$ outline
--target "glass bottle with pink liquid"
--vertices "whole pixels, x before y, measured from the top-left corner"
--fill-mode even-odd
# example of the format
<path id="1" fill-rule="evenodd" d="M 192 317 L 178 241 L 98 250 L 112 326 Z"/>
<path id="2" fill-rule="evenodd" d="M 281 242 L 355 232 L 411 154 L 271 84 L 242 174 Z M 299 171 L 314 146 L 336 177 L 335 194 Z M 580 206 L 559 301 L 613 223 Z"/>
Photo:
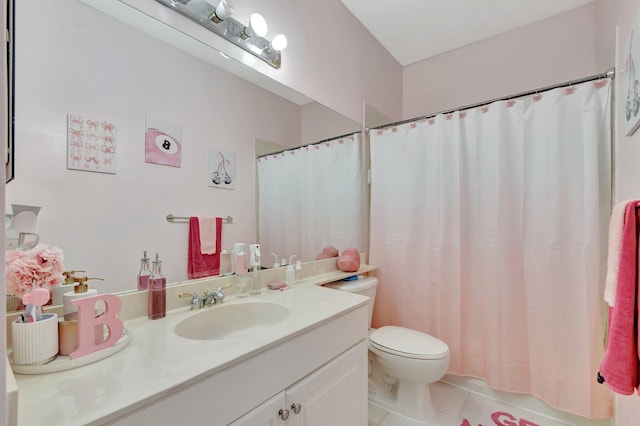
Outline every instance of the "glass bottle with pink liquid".
<path id="1" fill-rule="evenodd" d="M 148 283 L 151 273 L 149 262 L 150 259 L 147 256 L 147 251 L 144 251 L 143 259 L 140 259 L 140 270 L 137 277 L 137 290 L 148 290 Z"/>
<path id="2" fill-rule="evenodd" d="M 153 320 L 163 318 L 166 316 L 166 278 L 162 276 L 161 267 L 162 262 L 160 261 L 157 252 L 155 258 L 155 259 L 152 263 L 152 271 L 148 283 L 148 318 Z"/>

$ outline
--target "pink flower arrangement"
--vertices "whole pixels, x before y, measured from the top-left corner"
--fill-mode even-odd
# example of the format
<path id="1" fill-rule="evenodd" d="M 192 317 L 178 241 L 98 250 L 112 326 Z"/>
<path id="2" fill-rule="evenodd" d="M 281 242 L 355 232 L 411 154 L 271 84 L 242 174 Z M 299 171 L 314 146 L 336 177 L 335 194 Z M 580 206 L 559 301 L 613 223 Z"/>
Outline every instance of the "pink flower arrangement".
<path id="1" fill-rule="evenodd" d="M 21 297 L 25 294 L 30 292 L 34 288 L 44 288 L 50 291 L 60 285 L 63 281 L 64 263 L 63 265 L 64 257 L 62 251 L 56 247 L 49 248 L 43 244 L 39 244 L 32 249 L 24 251 L 20 250 L 12 250 L 6 252 L 6 295 L 13 295 Z"/>

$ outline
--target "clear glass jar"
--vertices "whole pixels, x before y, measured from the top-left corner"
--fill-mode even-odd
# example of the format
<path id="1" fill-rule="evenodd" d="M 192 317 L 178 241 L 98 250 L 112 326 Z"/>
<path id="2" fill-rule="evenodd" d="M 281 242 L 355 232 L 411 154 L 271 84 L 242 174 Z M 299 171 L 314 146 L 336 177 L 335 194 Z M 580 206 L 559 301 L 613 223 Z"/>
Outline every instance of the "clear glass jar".
<path id="1" fill-rule="evenodd" d="M 140 259 L 140 269 L 137 278 L 137 288 L 140 292 L 140 290 L 147 290 L 148 288 L 149 277 L 151 276 L 151 272 L 149 263 L 150 259 L 147 256 L 147 252 L 145 251 L 142 259 Z"/>

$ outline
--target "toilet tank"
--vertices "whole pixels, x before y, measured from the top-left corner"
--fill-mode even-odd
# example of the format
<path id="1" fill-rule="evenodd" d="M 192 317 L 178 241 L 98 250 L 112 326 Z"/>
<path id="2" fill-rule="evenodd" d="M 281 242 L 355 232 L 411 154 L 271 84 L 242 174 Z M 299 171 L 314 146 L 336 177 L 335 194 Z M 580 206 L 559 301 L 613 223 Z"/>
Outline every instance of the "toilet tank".
<path id="1" fill-rule="evenodd" d="M 369 297 L 369 301 L 368 305 L 369 311 L 369 328 L 371 328 L 371 323 L 378 281 L 375 277 L 358 276 L 357 280 L 346 281 L 342 280 L 330 283 L 324 284 L 324 286 L 338 290 L 360 294 Z"/>

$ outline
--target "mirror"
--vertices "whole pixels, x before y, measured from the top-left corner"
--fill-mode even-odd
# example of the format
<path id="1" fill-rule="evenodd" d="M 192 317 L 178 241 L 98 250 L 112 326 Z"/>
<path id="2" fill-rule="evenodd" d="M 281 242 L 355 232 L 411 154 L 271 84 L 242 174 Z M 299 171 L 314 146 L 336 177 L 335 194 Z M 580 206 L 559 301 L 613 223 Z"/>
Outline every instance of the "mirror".
<path id="1" fill-rule="evenodd" d="M 75 0 L 32 0 L 16 2 L 15 97 L 16 179 L 6 186 L 6 209 L 16 204 L 40 207 L 37 228 L 41 243 L 63 249 L 65 269 L 84 270 L 89 276 L 104 278 L 94 286 L 101 292 L 134 291 L 141 257 L 145 249 L 151 257 L 157 252 L 163 262 L 163 272 L 170 284 L 187 280 L 188 223 L 178 221 L 171 223 L 164 218 L 169 214 L 186 217 L 202 215 L 232 217 L 233 223 L 223 225 L 222 240 L 223 248 L 230 250 L 235 242 L 253 243 L 256 233 L 255 206 L 255 139 L 275 141 L 286 147 L 294 147 L 307 142 L 344 133 L 344 119 L 330 119 L 332 111 L 298 94 L 295 102 L 283 98 Z M 104 144 L 92 143 L 85 156 L 75 160 L 82 166 L 88 163 L 89 171 L 72 169 L 68 150 L 71 116 L 80 117 L 97 125 L 113 125 L 115 139 L 112 170 L 95 170 L 94 158 Z M 145 126 L 149 117 L 160 119 L 180 128 L 182 146 L 180 167 L 145 162 Z M 210 149 L 232 153 L 235 158 L 235 184 L 232 190 L 209 186 L 207 157 Z M 342 124 L 332 129 L 330 122 Z"/>
<path id="2" fill-rule="evenodd" d="M 341 250 L 347 247 L 356 247 L 362 251 L 361 226 L 362 207 L 361 200 L 361 148 L 358 124 L 317 103 L 303 106 L 303 142 L 301 146 L 292 148 L 271 141 L 259 140 L 255 141 L 256 163 L 256 240 L 261 242 L 262 265 L 270 267 L 296 261 L 305 262 L 315 260 L 325 246 L 331 245 Z M 337 151 L 333 155 L 326 151 Z M 305 126 L 305 117 L 309 118 Z"/>

